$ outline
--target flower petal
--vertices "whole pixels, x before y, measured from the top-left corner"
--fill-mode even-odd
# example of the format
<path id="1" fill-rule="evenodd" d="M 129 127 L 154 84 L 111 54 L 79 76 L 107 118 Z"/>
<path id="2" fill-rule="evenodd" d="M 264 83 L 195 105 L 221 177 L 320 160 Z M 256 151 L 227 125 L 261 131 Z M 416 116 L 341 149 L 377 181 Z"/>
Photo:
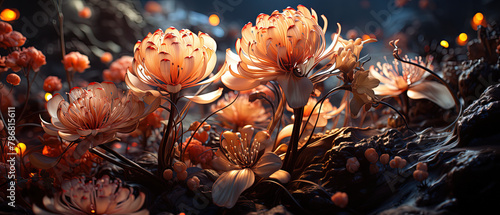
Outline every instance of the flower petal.
<path id="1" fill-rule="evenodd" d="M 30 163 L 36 167 L 42 169 L 48 169 L 57 165 L 59 157 L 49 157 L 42 154 L 38 152 L 34 152 L 29 155 L 29 157 Z"/>
<path id="2" fill-rule="evenodd" d="M 281 170 L 276 171 L 276 172 L 269 176 L 269 178 L 278 180 L 279 181 L 284 184 L 289 182 L 291 178 L 291 176 L 287 171 Z"/>
<path id="3" fill-rule="evenodd" d="M 453 97 L 448 90 L 444 85 L 437 82 L 429 81 L 425 81 L 410 87 L 407 93 L 409 98 L 416 99 L 427 99 L 437 104 L 444 109 L 448 109 L 454 107 L 455 103 Z"/>
<path id="4" fill-rule="evenodd" d="M 280 158 L 275 154 L 271 152 L 266 152 L 257 162 L 252 168 L 252 169 L 255 173 L 256 174 L 264 178 L 268 177 L 272 174 L 280 169 L 282 165 L 282 162 Z"/>
<path id="5" fill-rule="evenodd" d="M 238 199 L 242 192 L 254 184 L 255 178 L 254 174 L 252 170 L 248 168 L 240 170 L 233 170 L 228 172 L 222 173 L 216 181 L 213 186 L 212 191 L 213 202 L 217 205 L 223 207 L 232 208 L 236 203 Z"/>
<path id="6" fill-rule="evenodd" d="M 300 78 L 290 73 L 290 74 L 281 75 L 277 79 L 280 85 L 283 89 L 288 105 L 292 108 L 297 108 L 302 107 L 307 104 L 308 100 L 310 96 L 311 92 L 313 92 L 313 84 L 308 78 L 304 77 Z"/>
<path id="7" fill-rule="evenodd" d="M 219 98 L 222 94 L 223 88 L 219 88 L 218 90 L 204 94 L 195 96 L 185 96 L 185 97 L 194 102 L 200 104 L 207 104 L 212 102 Z"/>

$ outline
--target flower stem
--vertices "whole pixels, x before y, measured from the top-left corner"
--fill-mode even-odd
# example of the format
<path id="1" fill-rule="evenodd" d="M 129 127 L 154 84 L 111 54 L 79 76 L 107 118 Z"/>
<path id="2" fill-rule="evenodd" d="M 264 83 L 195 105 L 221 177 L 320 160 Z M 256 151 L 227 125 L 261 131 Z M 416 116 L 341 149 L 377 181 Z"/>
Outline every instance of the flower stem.
<path id="1" fill-rule="evenodd" d="M 165 127 L 163 136 L 159 147 L 158 154 L 158 175 L 162 175 L 165 169 L 172 164 L 173 156 L 173 151 L 176 140 L 176 133 L 172 131 L 175 124 L 174 119 L 176 108 L 175 106 L 178 94 L 176 93 L 171 93 L 170 98 L 173 103 L 170 110 L 169 117 L 166 127 Z"/>
<path id="2" fill-rule="evenodd" d="M 284 170 L 288 172 L 292 175 L 294 169 L 297 153 L 298 144 L 300 137 L 300 127 L 301 127 L 304 110 L 304 106 L 299 108 L 294 108 L 294 118 L 295 116 L 292 133 L 285 157 L 284 164 Z"/>

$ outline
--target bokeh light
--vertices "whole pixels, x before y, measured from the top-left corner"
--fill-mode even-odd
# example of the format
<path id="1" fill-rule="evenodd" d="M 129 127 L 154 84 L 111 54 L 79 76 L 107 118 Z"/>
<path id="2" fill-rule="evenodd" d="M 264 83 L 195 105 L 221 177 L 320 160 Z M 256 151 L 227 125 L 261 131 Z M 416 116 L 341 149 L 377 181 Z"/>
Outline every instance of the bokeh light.
<path id="1" fill-rule="evenodd" d="M 2 10 L 0 13 L 0 19 L 4 21 L 13 21 L 18 19 L 19 18 L 19 14 L 18 10 L 14 9 L 10 9 L 9 8 Z"/>
<path id="2" fill-rule="evenodd" d="M 215 26 L 219 25 L 220 21 L 220 19 L 218 15 L 214 14 L 213 14 L 209 16 L 209 21 L 210 25 Z"/>
<path id="3" fill-rule="evenodd" d="M 442 40 L 440 43 L 441 46 L 445 48 L 448 48 L 449 47 L 449 43 L 445 40 Z"/>

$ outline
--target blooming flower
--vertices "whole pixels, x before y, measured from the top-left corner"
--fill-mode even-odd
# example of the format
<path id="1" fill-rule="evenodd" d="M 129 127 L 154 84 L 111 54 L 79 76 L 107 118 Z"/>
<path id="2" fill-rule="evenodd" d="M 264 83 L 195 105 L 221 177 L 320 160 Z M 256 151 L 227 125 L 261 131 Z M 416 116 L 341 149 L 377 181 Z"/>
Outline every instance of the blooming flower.
<path id="1" fill-rule="evenodd" d="M 445 109 L 451 108 L 455 105 L 453 97 L 444 85 L 437 82 L 425 80 L 425 77 L 430 73 L 426 73 L 425 70 L 409 64 L 401 64 L 401 71 L 399 68 L 399 61 L 394 60 L 393 64 L 386 63 L 382 64 L 378 61 L 377 67 L 373 66 L 370 67 L 370 72 L 372 76 L 380 80 L 382 84 L 375 88 L 374 90 L 377 95 L 386 96 L 396 96 L 402 93 L 406 92 L 409 98 L 416 99 L 427 99 L 435 103 Z M 429 61 L 426 65 L 422 60 L 421 56 L 412 60 L 411 61 L 431 69 L 433 68 Z M 411 60 L 405 57 L 405 60 L 409 61 Z"/>
<path id="2" fill-rule="evenodd" d="M 53 92 L 61 90 L 62 86 L 61 79 L 60 79 L 56 76 L 48 76 L 44 81 L 43 87 L 44 91 L 49 92 Z"/>
<path id="3" fill-rule="evenodd" d="M 26 40 L 26 36 L 25 38 L 20 32 L 15 31 L 11 31 L 9 32 L 4 34 L 0 34 L 0 48 L 4 48 L 5 49 L 15 47 L 19 47 L 24 45 Z"/>
<path id="4" fill-rule="evenodd" d="M 242 94 L 241 92 L 239 96 L 233 104 L 226 108 L 216 113 L 217 119 L 222 125 L 224 127 L 232 129 L 236 131 L 246 125 L 251 125 L 257 127 L 264 127 L 264 125 L 269 119 L 271 115 L 266 110 L 259 99 L 252 102 L 249 101 L 249 94 Z M 236 94 L 230 91 L 224 98 L 219 100 L 216 104 L 212 105 L 211 110 L 215 111 L 227 106 L 229 104 L 236 98 Z"/>
<path id="5" fill-rule="evenodd" d="M 269 141 L 270 135 L 265 131 L 259 131 L 253 137 L 254 129 L 250 126 L 245 126 L 238 133 L 227 131 L 222 134 L 224 138 L 219 149 L 216 153 L 217 157 L 212 162 L 212 166 L 225 172 L 221 174 L 214 184 L 212 190 L 213 202 L 220 206 L 230 208 L 234 206 L 242 192 L 248 188 L 254 183 L 256 175 L 265 178 L 269 176 L 280 169 L 282 165 L 281 159 L 275 154 L 271 152 L 267 152 L 261 153 L 265 146 Z"/>
<path id="6" fill-rule="evenodd" d="M 110 65 L 109 69 L 104 70 L 103 72 L 103 76 L 104 80 L 108 81 L 112 81 L 116 83 L 124 81 L 127 71 L 132 64 L 133 58 L 134 57 L 128 56 L 122 56 L 122 57 L 116 60 Z"/>
<path id="7" fill-rule="evenodd" d="M 333 41 L 329 47 L 325 49 L 325 35 L 327 27 L 327 19 L 322 15 L 325 25 L 322 29 L 318 24 L 318 16 L 314 10 L 309 11 L 306 7 L 299 5 L 297 10 L 290 8 L 284 9 L 282 13 L 275 11 L 270 15 L 260 14 L 257 18 L 255 27 L 250 22 L 242 28 L 242 38 L 236 41 L 236 55 L 228 48 L 226 52 L 226 61 L 221 70 L 226 71 L 221 80 L 226 86 L 234 90 L 248 90 L 268 81 L 274 80 L 278 82 L 283 89 L 285 96 L 290 107 L 295 108 L 302 107 L 307 103 L 309 96 L 313 90 L 313 85 L 324 80 L 334 74 L 330 72 L 334 69 L 332 62 L 315 72 L 311 72 L 321 61 L 333 55 L 338 34 L 334 34 Z"/>
<path id="8" fill-rule="evenodd" d="M 109 82 L 98 83 L 94 82 L 88 85 L 87 89 L 76 87 L 71 90 L 69 94 L 69 102 L 65 100 L 60 94 L 56 94 L 47 104 L 47 108 L 51 118 L 51 122 L 47 122 L 42 119 L 42 125 L 45 131 L 51 135 L 58 136 L 67 141 L 75 141 L 81 138 L 85 140 L 79 143 L 75 151 L 80 155 L 87 151 L 90 146 L 94 146 L 111 141 L 116 137 L 116 132 L 125 133 L 129 133 L 135 130 L 140 119 L 144 117 L 153 110 L 154 105 L 148 107 L 134 95 L 130 91 L 125 95 L 118 91 L 115 85 Z"/>
<path id="9" fill-rule="evenodd" d="M 8 74 L 6 78 L 6 82 L 14 86 L 15 86 L 19 85 L 21 81 L 20 77 L 16 74 L 15 73 L 11 73 L 9 74 Z"/>
<path id="10" fill-rule="evenodd" d="M 70 53 L 65 55 L 62 61 L 66 70 L 68 71 L 72 71 L 82 73 L 84 72 L 84 70 L 90 67 L 89 62 L 90 64 L 88 57 L 78 52 L 72 52 Z"/>
<path id="11" fill-rule="evenodd" d="M 29 47 L 27 48 L 22 48 L 21 50 L 17 50 L 10 53 L 5 59 L 5 65 L 11 68 L 15 72 L 19 71 L 23 68 L 30 69 L 36 72 L 39 71 L 40 67 L 46 63 L 45 55 L 40 51 L 33 47 Z"/>
<path id="12" fill-rule="evenodd" d="M 201 32 L 197 35 L 186 29 L 180 30 L 170 27 L 164 32 L 160 29 L 152 34 L 150 33 L 141 41 L 137 42 L 134 48 L 134 58 L 131 71 L 127 73 L 125 80 L 130 89 L 142 96 L 148 93 L 156 97 L 164 96 L 171 93 L 177 93 L 182 89 L 210 83 L 220 77 L 221 73 L 218 73 L 210 78 L 206 79 L 211 73 L 216 63 L 216 42 L 208 35 Z M 219 97 L 222 93 L 222 87 L 219 90 L 199 96 L 186 96 L 186 98 L 198 103 L 210 103 Z"/>
<path id="13" fill-rule="evenodd" d="M 334 58 L 336 62 L 336 68 L 342 72 L 347 74 L 348 78 L 353 78 L 354 72 L 356 70 L 362 70 L 359 59 L 360 59 L 360 53 L 364 45 L 364 44 L 374 42 L 377 40 L 372 38 L 366 40 L 362 40 L 361 38 L 346 40 L 339 37 L 337 46 L 335 47 L 336 51 Z M 349 82 L 353 80 L 343 80 Z"/>
<path id="14" fill-rule="evenodd" d="M 379 80 L 370 76 L 369 72 L 364 70 L 359 70 L 354 75 L 354 79 L 351 86 L 352 88 L 353 97 L 350 103 L 351 116 L 357 116 L 361 108 L 361 107 L 365 106 L 365 110 L 367 110 L 372 106 L 366 105 L 371 103 L 374 100 L 375 96 L 373 88 L 377 87 L 380 82 Z"/>
<path id="15" fill-rule="evenodd" d="M 76 215 L 99 214 L 119 214 L 146 215 L 150 213 L 146 209 L 140 210 L 145 202 L 145 195 L 142 191 L 134 195 L 134 188 L 124 186 L 120 180 L 111 180 L 109 176 L 105 175 L 99 180 L 94 179 L 88 182 L 81 178 L 77 178 L 70 180 L 64 182 L 62 186 L 63 191 L 55 194 L 54 199 L 47 196 L 43 197 L 43 204 L 47 211 L 33 204 L 33 210 L 35 214 L 71 214 Z"/>

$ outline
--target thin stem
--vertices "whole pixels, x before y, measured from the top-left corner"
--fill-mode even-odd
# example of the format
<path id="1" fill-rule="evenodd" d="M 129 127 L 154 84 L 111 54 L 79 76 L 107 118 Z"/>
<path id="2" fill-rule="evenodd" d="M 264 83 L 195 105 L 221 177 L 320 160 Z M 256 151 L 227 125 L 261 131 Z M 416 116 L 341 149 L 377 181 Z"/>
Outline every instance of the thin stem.
<path id="1" fill-rule="evenodd" d="M 312 214 L 312 213 L 301 206 L 300 204 L 286 188 L 281 184 L 275 181 L 271 180 L 264 180 L 260 182 L 263 183 L 265 183 L 263 182 L 270 183 L 276 185 L 282 189 L 285 193 L 287 193 L 290 198 L 295 204 L 296 205 L 306 214 Z"/>
<path id="2" fill-rule="evenodd" d="M 173 158 L 171 155 L 175 141 L 175 135 L 171 135 L 174 124 L 175 110 L 177 110 L 175 103 L 176 103 L 178 94 L 176 93 L 171 93 L 170 96 L 171 102 L 172 100 L 171 110 L 169 114 L 169 118 L 166 126 L 164 132 L 159 148 L 158 153 L 158 165 L 159 163 L 158 175 L 161 176 L 166 168 L 171 165 Z"/>
<path id="3" fill-rule="evenodd" d="M 114 156 L 127 164 L 136 168 L 141 172 L 146 174 L 152 177 L 157 177 L 149 171 L 145 169 L 135 162 L 125 157 L 107 146 L 108 145 L 100 144 L 99 147 L 110 153 Z"/>
<path id="4" fill-rule="evenodd" d="M 300 107 L 298 108 L 294 108 L 294 117 L 295 117 L 293 126 L 292 133 L 285 157 L 284 164 L 284 170 L 291 174 L 292 175 L 294 168 L 295 164 L 298 145 L 298 143 L 300 139 L 300 127 L 301 127 L 304 110 L 304 107 Z"/>
<path id="5" fill-rule="evenodd" d="M 59 31 L 61 52 L 62 58 L 63 60 L 66 53 L 65 49 L 64 30 L 63 25 L 64 17 L 62 11 L 62 1 L 59 1 L 59 3 L 56 2 L 56 0 L 54 0 L 54 4 L 58 11 Z M 68 85 L 69 90 L 73 89 L 72 88 L 72 80 L 70 71 L 66 70 L 65 69 Z"/>
<path id="6" fill-rule="evenodd" d="M 27 72 L 25 71 L 25 76 L 27 80 L 27 90 L 26 94 L 25 101 L 23 108 L 20 115 L 18 119 L 18 121 L 21 121 L 26 110 L 28 106 L 29 98 L 31 89 L 31 85 L 32 83 L 29 79 L 29 73 L 30 75 L 29 68 Z M 25 70 L 27 69 L 25 68 L 22 69 Z"/>

